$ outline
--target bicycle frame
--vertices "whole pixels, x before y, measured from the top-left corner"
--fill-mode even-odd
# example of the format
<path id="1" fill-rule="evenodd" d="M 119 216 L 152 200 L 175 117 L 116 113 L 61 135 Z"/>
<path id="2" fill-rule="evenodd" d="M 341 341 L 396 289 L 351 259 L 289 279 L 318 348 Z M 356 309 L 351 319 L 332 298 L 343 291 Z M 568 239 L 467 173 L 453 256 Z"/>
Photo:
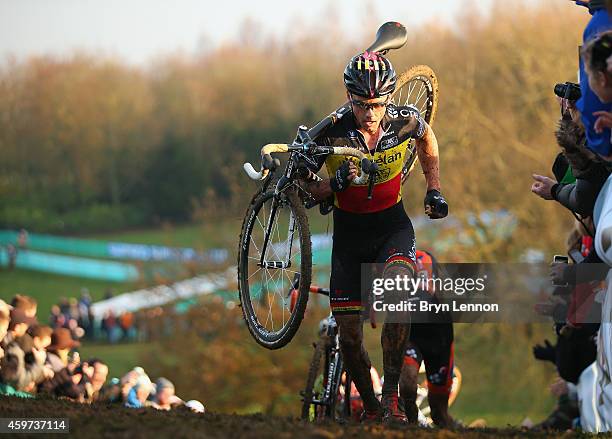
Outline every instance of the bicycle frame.
<path id="1" fill-rule="evenodd" d="M 341 382 L 343 367 L 343 361 L 339 346 L 338 331 L 337 325 L 334 324 L 327 327 L 327 333 L 323 336 L 331 338 L 325 353 L 325 368 L 326 374 L 324 380 L 324 387 L 321 399 L 312 399 L 311 404 L 325 407 L 326 417 L 334 417 L 332 410 L 334 405 L 335 398 L 337 398 L 338 392 Z"/>

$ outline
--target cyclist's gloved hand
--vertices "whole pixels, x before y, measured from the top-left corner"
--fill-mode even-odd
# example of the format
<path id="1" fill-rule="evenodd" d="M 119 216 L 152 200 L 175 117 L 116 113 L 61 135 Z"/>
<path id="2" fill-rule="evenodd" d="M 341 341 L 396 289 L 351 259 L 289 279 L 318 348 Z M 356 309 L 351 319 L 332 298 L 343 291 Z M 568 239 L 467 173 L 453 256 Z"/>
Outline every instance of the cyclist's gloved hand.
<path id="1" fill-rule="evenodd" d="M 356 174 L 356 167 L 351 161 L 347 160 L 338 168 L 335 174 L 330 181 L 330 185 L 333 192 L 338 192 L 343 191 L 349 187 L 351 181 L 355 178 Z"/>
<path id="2" fill-rule="evenodd" d="M 444 198 L 438 190 L 432 189 L 427 192 L 424 202 L 425 212 L 431 219 L 438 219 L 446 217 L 448 214 L 448 204 Z"/>
<path id="3" fill-rule="evenodd" d="M 556 351 L 555 346 L 551 345 L 550 340 L 544 340 L 545 345 L 535 345 L 533 348 L 533 354 L 536 359 L 544 361 L 550 361 L 555 363 L 556 359 Z"/>

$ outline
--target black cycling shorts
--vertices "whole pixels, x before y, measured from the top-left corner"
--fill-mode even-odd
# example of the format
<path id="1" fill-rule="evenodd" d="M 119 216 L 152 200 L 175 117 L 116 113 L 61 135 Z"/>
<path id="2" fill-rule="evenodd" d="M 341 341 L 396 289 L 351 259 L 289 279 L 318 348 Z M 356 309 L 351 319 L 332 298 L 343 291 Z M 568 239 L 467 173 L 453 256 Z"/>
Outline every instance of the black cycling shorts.
<path id="1" fill-rule="evenodd" d="M 356 314 L 364 310 L 366 304 L 362 303 L 362 297 L 367 297 L 369 285 L 362 285 L 361 264 L 379 263 L 379 264 L 402 263 L 415 267 L 415 237 L 413 227 L 400 202 L 394 206 L 381 212 L 357 215 L 344 212 L 337 209 L 334 212 L 334 235 L 332 251 L 330 290 L 330 305 L 333 314 Z M 387 230 L 383 234 L 380 230 Z"/>

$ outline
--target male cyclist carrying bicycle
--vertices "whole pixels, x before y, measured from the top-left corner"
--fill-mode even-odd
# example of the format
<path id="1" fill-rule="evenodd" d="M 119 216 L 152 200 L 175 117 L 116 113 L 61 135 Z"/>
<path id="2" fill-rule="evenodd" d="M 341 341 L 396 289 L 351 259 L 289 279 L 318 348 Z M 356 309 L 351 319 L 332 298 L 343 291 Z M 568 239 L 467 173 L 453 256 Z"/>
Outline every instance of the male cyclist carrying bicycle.
<path id="1" fill-rule="evenodd" d="M 396 84 L 396 74 L 390 62 L 379 53 L 366 52 L 351 59 L 344 72 L 344 82 L 352 109 L 333 126 L 325 131 L 314 141 L 321 145 L 354 147 L 364 152 L 379 167 L 374 176 L 375 180 L 371 199 L 367 198 L 368 186 L 351 184 L 357 173 L 357 168 L 351 160 L 332 155 L 321 158 L 315 172 L 325 163 L 331 179 L 308 183 L 308 189 L 316 199 L 334 198 L 334 226 L 330 288 L 330 306 L 339 326 L 340 346 L 346 365 L 365 404 L 364 419 L 377 420 L 381 414 L 384 421 L 398 420 L 406 422 L 406 417 L 398 408 L 398 384 L 409 333 L 409 323 L 384 323 L 381 339 L 385 380 L 382 392 L 382 408 L 374 393 L 370 376 L 370 362 L 364 347 L 361 314 L 365 306 L 361 297 L 361 263 L 383 263 L 385 277 L 413 276 L 415 260 L 415 240 L 413 228 L 401 201 L 401 170 L 412 139 L 416 139 L 417 152 L 427 183 L 425 211 L 432 218 L 444 218 L 448 212 L 448 205 L 440 193 L 438 145 L 434 133 L 415 108 L 396 106 L 389 101 Z"/>

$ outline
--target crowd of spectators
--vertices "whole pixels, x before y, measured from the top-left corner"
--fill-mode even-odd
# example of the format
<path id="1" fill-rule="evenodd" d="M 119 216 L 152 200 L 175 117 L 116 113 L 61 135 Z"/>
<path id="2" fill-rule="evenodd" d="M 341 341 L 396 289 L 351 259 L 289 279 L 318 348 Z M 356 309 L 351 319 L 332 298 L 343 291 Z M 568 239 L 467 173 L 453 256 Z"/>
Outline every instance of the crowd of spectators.
<path id="1" fill-rule="evenodd" d="M 592 17 L 584 32 L 580 61 L 579 96 L 572 97 L 567 93 L 559 99 L 562 116 L 556 133 L 557 141 L 561 150 L 552 167 L 555 179 L 534 173 L 533 192 L 546 200 L 554 200 L 573 214 L 577 221 L 568 238 L 568 262 L 554 261 L 550 276 L 555 287 L 548 302 L 539 304 L 535 310 L 551 317 L 555 323 L 555 342 L 547 341 L 534 347 L 534 355 L 537 359 L 550 361 L 555 364 L 559 377 L 551 387 L 551 391 L 558 399 L 558 405 L 552 414 L 537 426 L 543 428 L 565 429 L 579 427 L 588 432 L 612 431 L 612 382 L 607 371 L 612 352 L 606 329 L 611 323 L 606 308 L 612 298 L 612 285 L 604 283 L 609 274 L 612 261 L 606 254 L 612 240 L 611 229 L 603 212 L 603 206 L 612 201 L 612 191 L 603 190 L 610 180 L 612 165 L 611 127 L 612 122 L 612 1 L 592 0 L 586 2 L 575 2 L 588 7 Z"/>
<path id="2" fill-rule="evenodd" d="M 175 388 L 171 381 L 162 377 L 153 382 L 141 367 L 136 367 L 120 378 L 109 379 L 109 367 L 104 361 L 98 358 L 81 359 L 77 349 L 81 343 L 70 328 L 63 325 L 49 326 L 39 324 L 36 317 L 37 311 L 37 303 L 33 298 L 23 295 L 16 295 L 9 305 L 0 299 L 0 395 L 9 395 L 31 398 L 41 395 L 66 398 L 83 403 L 90 403 L 96 401 L 120 404 L 128 408 L 150 407 L 161 410 L 180 408 L 200 413 L 204 413 L 204 406 L 198 401 L 193 400 L 185 402 L 175 395 Z M 78 309 L 74 305 L 67 309 Z M 74 315 L 70 319 L 77 321 Z"/>
<path id="3" fill-rule="evenodd" d="M 103 339 L 111 343 L 116 343 L 122 341 L 135 341 L 138 337 L 134 312 L 123 312 L 117 315 L 111 310 L 106 313 L 102 319 L 97 322 L 91 310 L 92 299 L 88 290 L 83 288 L 79 298 L 61 298 L 59 303 L 52 306 L 48 324 L 53 328 L 65 328 L 70 331 L 74 339 L 79 340 L 83 338 L 90 339 Z"/>

